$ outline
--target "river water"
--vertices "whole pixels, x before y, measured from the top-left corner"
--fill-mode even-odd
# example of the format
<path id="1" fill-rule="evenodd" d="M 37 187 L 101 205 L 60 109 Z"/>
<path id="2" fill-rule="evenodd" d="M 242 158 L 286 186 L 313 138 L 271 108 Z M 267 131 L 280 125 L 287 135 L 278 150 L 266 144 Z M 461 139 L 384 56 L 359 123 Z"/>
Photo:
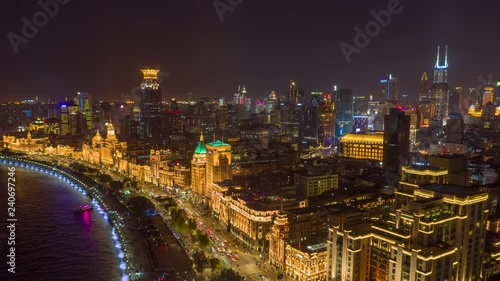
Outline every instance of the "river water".
<path id="1" fill-rule="evenodd" d="M 83 195 L 62 180 L 41 172 L 16 166 L 16 192 L 16 265 L 15 274 L 8 273 L 4 262 L 1 267 L 0 280 L 31 280 L 64 281 L 68 280 L 103 281 L 121 280 L 120 262 L 111 236 L 111 227 L 99 214 L 96 210 L 82 213 L 74 213 L 73 209 L 85 203 L 91 203 L 91 198 Z M 7 165 L 0 163 L 0 188 L 6 188 L 8 175 Z M 0 249 L 3 262 L 7 254 L 7 241 L 2 238 Z M 5 209 L 0 212 L 7 213 L 6 202 L 0 202 L 0 206 Z M 6 230 L 1 230 L 0 234 L 6 234 Z M 1 200 L 7 201 L 4 196 Z"/>

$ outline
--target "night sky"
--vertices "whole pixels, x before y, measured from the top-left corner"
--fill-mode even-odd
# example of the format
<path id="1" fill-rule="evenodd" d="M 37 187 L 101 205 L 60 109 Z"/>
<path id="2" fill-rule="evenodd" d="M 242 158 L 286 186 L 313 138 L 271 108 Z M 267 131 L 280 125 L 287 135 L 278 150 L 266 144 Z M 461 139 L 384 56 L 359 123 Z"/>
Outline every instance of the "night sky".
<path id="1" fill-rule="evenodd" d="M 317 0 L 244 0 L 230 12 L 225 12 L 222 23 L 213 5 L 213 0 L 143 0 L 139 1 L 117 0 L 71 0 L 68 4 L 60 5 L 58 13 L 48 21 L 28 43 L 19 45 L 19 53 L 15 54 L 7 35 L 12 32 L 21 36 L 22 16 L 31 19 L 41 9 L 35 0 L 18 0 L 14 1 L 1 1 L 0 14 L 0 51 L 1 55 L 0 94 L 3 100 L 34 98 L 37 94 L 40 99 L 73 97 L 77 91 L 88 91 L 103 99 L 115 100 L 141 83 L 140 68 L 160 65 L 161 71 L 170 73 L 162 82 L 163 99 L 174 97 L 187 100 L 187 94 L 192 92 L 194 97 L 212 96 L 231 96 L 238 84 L 246 84 L 249 94 L 254 97 L 266 95 L 272 90 L 284 95 L 290 79 L 294 79 L 306 93 L 313 91 L 331 91 L 334 84 L 353 90 L 356 96 L 379 91 L 378 80 L 391 73 L 401 79 L 401 91 L 415 100 L 422 71 L 427 71 L 431 80 L 437 45 L 449 45 L 449 86 L 477 87 L 478 77 L 493 74 L 493 79 L 499 79 L 500 52 L 500 4 L 498 0 L 401 0 L 402 12 L 393 16 L 390 24 L 381 31 L 360 54 L 353 54 L 351 64 L 347 63 L 339 47 L 340 42 L 353 43 L 355 25 L 362 28 L 373 19 L 369 11 L 385 9 L 390 1 Z M 218 0 L 226 4 L 230 0 Z"/>

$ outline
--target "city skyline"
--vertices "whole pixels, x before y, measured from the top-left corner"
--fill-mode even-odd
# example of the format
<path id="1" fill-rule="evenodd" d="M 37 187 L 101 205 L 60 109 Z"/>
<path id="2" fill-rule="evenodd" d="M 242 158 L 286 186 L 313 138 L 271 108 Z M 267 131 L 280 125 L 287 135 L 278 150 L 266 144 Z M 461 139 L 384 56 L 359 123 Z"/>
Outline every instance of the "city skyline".
<path id="1" fill-rule="evenodd" d="M 343 42 L 352 44 L 356 27 L 364 28 L 373 18 L 371 11 L 377 12 L 385 9 L 389 1 L 372 1 L 368 3 L 317 3 L 283 2 L 265 3 L 245 1 L 224 14 L 222 22 L 212 2 L 198 3 L 193 1 L 169 3 L 149 1 L 140 5 L 120 2 L 119 10 L 112 1 L 105 4 L 69 2 L 59 6 L 58 12 L 25 44 L 20 44 L 17 55 L 7 36 L 1 45 L 5 67 L 2 73 L 0 92 L 4 100 L 40 98 L 60 99 L 73 96 L 77 91 L 90 92 L 104 100 L 116 100 L 142 83 L 140 68 L 159 66 L 161 71 L 169 73 L 161 83 L 164 99 L 176 98 L 187 99 L 189 92 L 195 97 L 230 97 L 237 85 L 246 84 L 250 97 L 266 96 L 273 90 L 280 95 L 286 95 L 289 80 L 295 80 L 299 88 L 307 94 L 314 91 L 332 91 L 334 85 L 352 90 L 355 96 L 377 94 L 379 89 L 378 82 L 390 73 L 401 80 L 401 94 L 406 94 L 411 102 L 417 102 L 420 78 L 425 70 L 430 76 L 435 60 L 436 46 L 449 46 L 449 78 L 450 90 L 456 86 L 473 87 L 481 83 L 478 78 L 498 73 L 495 67 L 499 60 L 494 54 L 495 38 L 486 26 L 494 26 L 494 17 L 484 16 L 480 11 L 494 9 L 497 3 L 485 0 L 473 3 L 460 2 L 448 7 L 445 3 L 433 3 L 429 1 L 401 2 L 402 13 L 392 15 L 392 19 L 359 53 L 351 55 L 351 63 L 347 62 L 339 46 Z M 12 3 L 4 10 L 13 11 L 4 17 L 6 24 L 2 26 L 2 34 L 21 34 L 23 16 L 29 19 L 42 8 L 34 1 L 31 5 Z M 331 13 L 341 8 L 343 13 Z M 483 39 L 492 44 L 480 44 Z M 481 47 L 481 52 L 469 52 Z"/>

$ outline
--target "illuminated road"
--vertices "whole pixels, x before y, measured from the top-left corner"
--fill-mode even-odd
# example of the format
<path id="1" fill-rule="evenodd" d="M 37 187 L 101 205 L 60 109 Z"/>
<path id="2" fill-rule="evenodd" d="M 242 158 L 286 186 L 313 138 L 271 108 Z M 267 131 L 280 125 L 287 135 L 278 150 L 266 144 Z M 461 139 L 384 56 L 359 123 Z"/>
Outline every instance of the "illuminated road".
<path id="1" fill-rule="evenodd" d="M 276 280 L 276 276 L 278 275 L 278 271 L 273 271 L 269 265 L 261 260 L 261 253 L 255 254 L 249 253 L 241 243 L 235 247 L 231 242 L 233 239 L 230 234 L 224 231 L 216 231 L 216 229 L 222 229 L 221 225 L 212 217 L 204 217 L 188 202 L 164 191 L 159 187 L 149 183 L 140 183 L 140 189 L 137 195 L 146 197 L 152 201 L 166 222 L 167 218 L 163 205 L 154 197 L 163 196 L 167 196 L 175 199 L 179 207 L 185 210 L 191 218 L 195 220 L 198 227 L 210 237 L 210 243 L 204 252 L 212 256 L 219 258 L 226 267 L 230 267 L 237 271 L 240 275 L 245 276 L 247 281 L 255 280 L 256 281 L 265 281 Z M 82 164 L 98 169 L 112 176 L 113 180 L 123 180 L 125 176 L 115 171 L 104 169 L 92 164 L 79 160 L 70 159 L 59 157 L 55 158 L 41 155 L 37 155 L 38 159 L 50 162 L 57 160 L 59 165 L 69 166 L 73 161 Z M 227 242 L 231 243 L 230 247 L 225 247 L 238 255 L 240 258 L 233 263 L 228 256 L 218 252 L 219 246 L 223 245 Z M 206 226 L 211 230 L 207 231 Z M 261 267 L 257 266 L 260 262 Z M 294 280 L 289 277 L 288 280 Z"/>

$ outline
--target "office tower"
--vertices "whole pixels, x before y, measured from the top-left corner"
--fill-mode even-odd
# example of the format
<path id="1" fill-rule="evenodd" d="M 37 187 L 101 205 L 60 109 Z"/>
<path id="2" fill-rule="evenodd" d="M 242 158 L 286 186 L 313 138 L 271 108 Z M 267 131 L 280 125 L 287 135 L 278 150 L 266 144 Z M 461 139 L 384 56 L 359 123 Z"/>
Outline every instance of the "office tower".
<path id="1" fill-rule="evenodd" d="M 68 105 L 66 104 L 62 104 L 60 107 L 61 125 L 61 135 L 68 135 L 69 133 L 69 112 Z"/>
<path id="2" fill-rule="evenodd" d="M 337 89 L 335 85 L 334 92 L 334 97 L 336 113 L 335 136 L 337 139 L 347 134 L 352 132 L 353 106 L 353 91 L 346 89 Z"/>
<path id="3" fill-rule="evenodd" d="M 83 132 L 83 128 L 85 125 L 85 119 L 83 114 L 79 111 L 79 107 L 76 105 L 68 105 L 68 110 L 69 116 L 68 114 L 69 119 L 68 120 L 68 134 L 72 136 L 81 136 Z"/>
<path id="4" fill-rule="evenodd" d="M 271 113 L 277 108 L 278 102 L 277 96 L 275 92 L 273 91 L 272 91 L 266 100 L 266 113 L 269 114 Z"/>
<path id="5" fill-rule="evenodd" d="M 459 91 L 453 91 L 449 92 L 448 110 L 448 114 L 449 116 L 454 113 L 460 113 L 460 94 L 457 92 Z"/>
<path id="6" fill-rule="evenodd" d="M 377 115 L 380 107 L 380 101 L 376 100 L 373 99 L 373 95 L 371 93 L 367 102 L 367 115 L 373 116 Z"/>
<path id="7" fill-rule="evenodd" d="M 398 78 L 394 77 L 393 77 L 391 73 L 388 78 L 380 80 L 381 90 L 382 96 L 383 94 L 383 99 L 384 99 L 397 103 L 400 97 L 400 92 L 399 94 L 400 89 L 399 82 Z"/>
<path id="8" fill-rule="evenodd" d="M 288 101 L 295 105 L 301 102 L 304 94 L 303 91 L 298 88 L 295 81 L 291 80 L 293 81 L 290 81 L 288 92 Z"/>
<path id="9" fill-rule="evenodd" d="M 411 195 L 412 199 L 403 206 L 390 213 L 391 219 L 372 223 L 368 222 L 360 222 L 330 227 L 328 242 L 328 273 L 327 280 L 345 281 L 370 280 L 417 280 L 421 281 L 448 280 L 482 280 L 482 266 L 483 258 L 488 195 L 477 188 L 470 188 L 436 183 L 415 190 Z"/>
<path id="10" fill-rule="evenodd" d="M 79 108 L 79 111 L 83 114 L 85 123 L 84 130 L 88 131 L 93 129 L 93 120 L 91 102 L 91 97 L 90 93 L 84 92 L 78 92 L 77 95 L 76 99 L 76 103 Z"/>
<path id="11" fill-rule="evenodd" d="M 213 198 L 213 187 L 214 183 L 217 183 L 232 179 L 231 160 L 232 151 L 230 145 L 219 140 L 215 141 L 215 134 L 214 137 L 214 141 L 206 145 L 206 191 L 205 196 L 210 206 L 212 204 L 210 200 Z"/>
<path id="12" fill-rule="evenodd" d="M 303 115 L 300 135 L 302 140 L 311 142 L 315 144 L 320 144 L 319 133 L 319 115 L 320 107 L 323 102 L 323 92 L 312 92 L 310 101 L 304 106 L 304 110 Z"/>
<path id="13" fill-rule="evenodd" d="M 412 105 L 407 105 L 403 106 L 399 105 L 398 109 L 404 111 L 405 115 L 410 116 L 410 120 L 409 143 L 410 152 L 418 152 L 418 148 L 416 147 L 417 141 L 417 133 L 420 128 L 421 121 L 420 120 L 420 113 L 419 115 L 416 107 Z"/>
<path id="14" fill-rule="evenodd" d="M 245 102 L 245 95 L 241 90 L 241 86 L 239 84 L 237 91 L 234 93 L 233 98 L 233 105 L 237 105 L 244 104 Z"/>
<path id="15" fill-rule="evenodd" d="M 141 139 L 148 140 L 155 142 L 159 141 L 163 137 L 165 137 L 164 112 L 162 105 L 162 99 L 160 87 L 157 77 L 159 70 L 157 69 L 141 69 L 144 78 L 141 86 L 140 115 L 140 123 L 139 134 Z"/>
<path id="16" fill-rule="evenodd" d="M 464 121 L 462 115 L 459 113 L 455 113 L 450 115 L 450 119 L 448 120 L 446 125 L 445 127 L 446 143 L 454 143 L 461 144 L 463 143 L 464 133 Z"/>
<path id="17" fill-rule="evenodd" d="M 434 118 L 438 120 L 442 121 L 448 118 L 448 102 L 449 98 L 448 79 L 448 55 L 447 57 L 448 49 L 447 45 L 444 58 L 444 63 L 441 62 L 440 57 L 440 48 L 438 45 L 438 50 L 434 73 L 434 79 L 432 87 L 432 93 L 431 98 L 435 106 Z"/>
<path id="18" fill-rule="evenodd" d="M 252 105 L 252 101 L 250 97 L 248 97 L 245 87 L 245 85 L 243 85 L 243 89 L 242 92 L 245 96 L 244 111 L 244 119 L 250 119 L 254 111 Z"/>
<path id="19" fill-rule="evenodd" d="M 495 94 L 495 106 L 499 106 L 500 104 L 500 82 L 498 82 L 496 83 Z"/>
<path id="20" fill-rule="evenodd" d="M 428 77 L 426 72 L 424 72 L 421 78 L 420 84 L 419 95 L 419 102 L 429 101 L 430 99 L 430 89 Z"/>
<path id="21" fill-rule="evenodd" d="M 331 93 L 323 93 L 324 104 L 320 108 L 318 134 L 319 136 L 318 139 L 325 148 L 334 144 L 335 128 L 335 111 Z"/>
<path id="22" fill-rule="evenodd" d="M 353 115 L 362 115 L 366 114 L 368 109 L 367 106 L 367 102 L 368 102 L 365 96 L 356 96 L 355 98 L 354 96 L 353 107 Z"/>
<path id="23" fill-rule="evenodd" d="M 234 93 L 233 98 L 233 104 L 236 121 L 238 124 L 244 119 L 248 119 L 250 118 L 251 106 L 251 99 L 247 97 L 247 93 L 245 85 L 244 84 L 242 88 L 239 84 L 237 91 Z"/>
<path id="24" fill-rule="evenodd" d="M 198 202 L 202 201 L 206 193 L 206 146 L 204 142 L 203 134 L 200 135 L 200 140 L 194 152 L 193 158 L 191 162 L 191 188 L 194 199 Z"/>
<path id="25" fill-rule="evenodd" d="M 383 165 L 385 170 L 396 173 L 398 172 L 399 166 L 404 164 L 407 160 L 409 156 L 410 131 L 411 117 L 401 110 L 396 108 L 391 108 L 388 115 L 385 115 L 384 122 L 384 158 Z"/>
<path id="26" fill-rule="evenodd" d="M 489 103 L 494 104 L 495 100 L 495 90 L 493 86 L 488 85 L 483 88 L 482 99 L 482 105 L 485 105 Z"/>

